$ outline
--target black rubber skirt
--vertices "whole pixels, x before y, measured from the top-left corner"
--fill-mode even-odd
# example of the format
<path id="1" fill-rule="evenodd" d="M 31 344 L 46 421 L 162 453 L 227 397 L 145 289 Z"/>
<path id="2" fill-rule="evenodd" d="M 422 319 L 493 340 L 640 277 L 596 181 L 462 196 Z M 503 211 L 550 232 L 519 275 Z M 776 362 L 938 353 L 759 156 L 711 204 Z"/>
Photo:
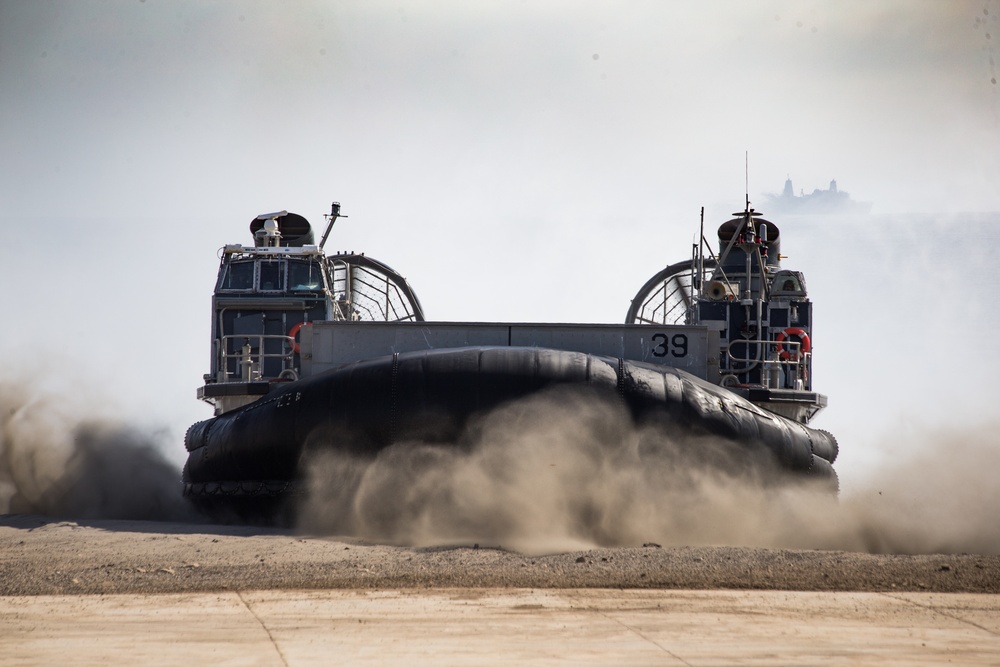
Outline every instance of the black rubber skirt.
<path id="1" fill-rule="evenodd" d="M 555 386 L 572 385 L 622 400 L 637 420 L 655 420 L 670 429 L 725 438 L 750 451 L 767 450 L 784 470 L 836 479 L 831 465 L 838 454 L 835 437 L 759 408 L 736 394 L 676 369 L 627 360 L 552 349 L 505 347 L 467 347 L 395 354 L 351 364 L 312 377 L 280 386 L 250 405 L 193 425 L 184 439 L 189 455 L 182 477 L 186 496 L 283 495 L 299 482 L 300 461 L 307 450 L 330 448 L 373 457 L 380 449 L 400 441 L 456 443 L 471 417 Z"/>

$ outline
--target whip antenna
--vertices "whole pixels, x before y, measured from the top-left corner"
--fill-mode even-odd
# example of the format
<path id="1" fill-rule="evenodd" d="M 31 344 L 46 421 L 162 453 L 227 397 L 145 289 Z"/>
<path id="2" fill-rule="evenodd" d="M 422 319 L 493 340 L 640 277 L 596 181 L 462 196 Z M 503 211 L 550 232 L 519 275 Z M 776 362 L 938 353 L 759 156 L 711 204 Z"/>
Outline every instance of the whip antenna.
<path id="1" fill-rule="evenodd" d="M 745 197 L 746 209 L 749 210 L 749 196 L 748 173 L 748 151 L 745 151 Z"/>

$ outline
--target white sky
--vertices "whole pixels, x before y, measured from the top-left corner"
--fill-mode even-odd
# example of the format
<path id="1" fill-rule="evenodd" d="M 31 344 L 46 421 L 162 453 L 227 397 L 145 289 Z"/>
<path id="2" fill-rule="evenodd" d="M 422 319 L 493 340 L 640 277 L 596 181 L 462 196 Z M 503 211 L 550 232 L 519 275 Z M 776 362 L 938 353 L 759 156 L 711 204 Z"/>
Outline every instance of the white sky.
<path id="1" fill-rule="evenodd" d="M 831 408 L 816 422 L 843 440 L 842 476 L 862 473 L 878 459 L 879 434 L 902 423 L 945 427 L 992 404 L 995 357 L 971 350 L 939 314 L 965 318 L 950 325 L 977 333 L 998 322 L 987 299 L 964 282 L 970 274 L 997 287 L 983 224 L 970 232 L 953 213 L 976 212 L 996 229 L 1000 200 L 1000 2 L 959 0 L 618 2 L 402 2 L 0 1 L 0 229 L 8 249 L 0 266 L 0 356 L 7 373 L 40 375 L 52 383 L 86 382 L 90 393 L 132 418 L 171 429 L 178 440 L 187 424 L 210 413 L 192 397 L 208 364 L 209 300 L 221 244 L 248 241 L 247 224 L 258 213 L 287 208 L 320 225 L 331 200 L 340 200 L 345 214 L 327 249 L 364 250 L 407 275 L 433 320 L 620 322 L 637 287 L 663 265 L 688 257 L 701 205 L 710 230 L 742 206 L 749 152 L 749 195 L 759 205 L 790 176 L 799 190 L 826 187 L 832 177 L 857 200 L 875 202 L 871 220 L 841 229 L 831 224 L 782 225 L 787 267 L 805 270 L 816 304 L 816 385 L 831 396 Z M 949 266 L 924 247 L 917 259 L 898 248 L 923 246 L 951 248 Z M 870 269 L 882 280 L 878 300 L 868 290 Z"/>

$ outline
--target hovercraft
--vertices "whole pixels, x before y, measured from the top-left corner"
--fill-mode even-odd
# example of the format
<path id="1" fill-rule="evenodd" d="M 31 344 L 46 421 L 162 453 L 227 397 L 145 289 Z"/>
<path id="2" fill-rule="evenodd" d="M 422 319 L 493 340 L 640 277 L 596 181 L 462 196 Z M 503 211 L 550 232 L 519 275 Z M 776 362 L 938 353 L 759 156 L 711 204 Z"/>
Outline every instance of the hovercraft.
<path id="1" fill-rule="evenodd" d="M 637 419 L 653 418 L 677 431 L 718 436 L 749 450 L 763 450 L 791 477 L 816 476 L 836 489 L 834 436 L 806 425 L 828 400 L 812 390 L 812 310 L 803 273 L 780 268 L 780 231 L 747 204 L 746 209 L 718 228 L 718 252 L 712 252 L 703 232 L 689 259 L 658 271 L 637 293 L 622 324 L 547 324 L 427 321 L 414 291 L 401 275 L 382 262 L 353 252 L 326 255 L 323 248 L 341 209 L 335 202 L 319 245 L 306 218 L 284 211 L 257 216 L 250 224 L 254 245 L 224 245 L 212 305 L 211 367 L 197 396 L 214 406 L 215 417 L 192 425 L 184 438 L 188 456 L 182 475 L 184 495 L 206 509 L 278 505 L 305 492 L 303 459 L 307 451 L 331 449 L 372 457 L 396 442 L 455 444 L 469 420 L 505 404 L 557 386 L 579 387 L 622 401 Z"/>

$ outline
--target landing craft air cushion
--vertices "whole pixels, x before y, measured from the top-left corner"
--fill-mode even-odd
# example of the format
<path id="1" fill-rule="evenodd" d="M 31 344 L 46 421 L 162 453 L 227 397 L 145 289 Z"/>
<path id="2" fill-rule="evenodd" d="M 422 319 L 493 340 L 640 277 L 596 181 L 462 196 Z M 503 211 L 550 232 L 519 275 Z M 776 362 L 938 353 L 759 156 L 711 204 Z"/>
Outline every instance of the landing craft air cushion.
<path id="1" fill-rule="evenodd" d="M 831 434 L 806 425 L 828 400 L 812 390 L 812 310 L 803 273 L 780 268 L 780 229 L 748 206 L 718 228 L 719 253 L 710 253 L 703 232 L 689 259 L 666 267 L 644 284 L 630 304 L 624 324 L 546 324 L 427 321 L 415 293 L 400 273 L 362 253 L 324 254 L 324 245 L 341 211 L 335 202 L 319 245 L 304 217 L 284 211 L 257 216 L 249 225 L 255 244 L 224 246 L 212 306 L 211 366 L 197 395 L 214 406 L 215 417 L 192 425 L 184 438 L 188 456 L 183 472 L 183 494 L 207 510 L 285 506 L 305 493 L 303 462 L 306 454 L 330 449 L 373 458 L 386 447 L 416 442 L 455 446 L 470 419 L 513 401 L 559 386 L 587 391 L 623 402 L 637 420 L 655 420 L 677 434 L 711 434 L 736 445 L 735 452 L 763 451 L 791 476 L 817 477 L 835 490 L 837 443 Z"/>

